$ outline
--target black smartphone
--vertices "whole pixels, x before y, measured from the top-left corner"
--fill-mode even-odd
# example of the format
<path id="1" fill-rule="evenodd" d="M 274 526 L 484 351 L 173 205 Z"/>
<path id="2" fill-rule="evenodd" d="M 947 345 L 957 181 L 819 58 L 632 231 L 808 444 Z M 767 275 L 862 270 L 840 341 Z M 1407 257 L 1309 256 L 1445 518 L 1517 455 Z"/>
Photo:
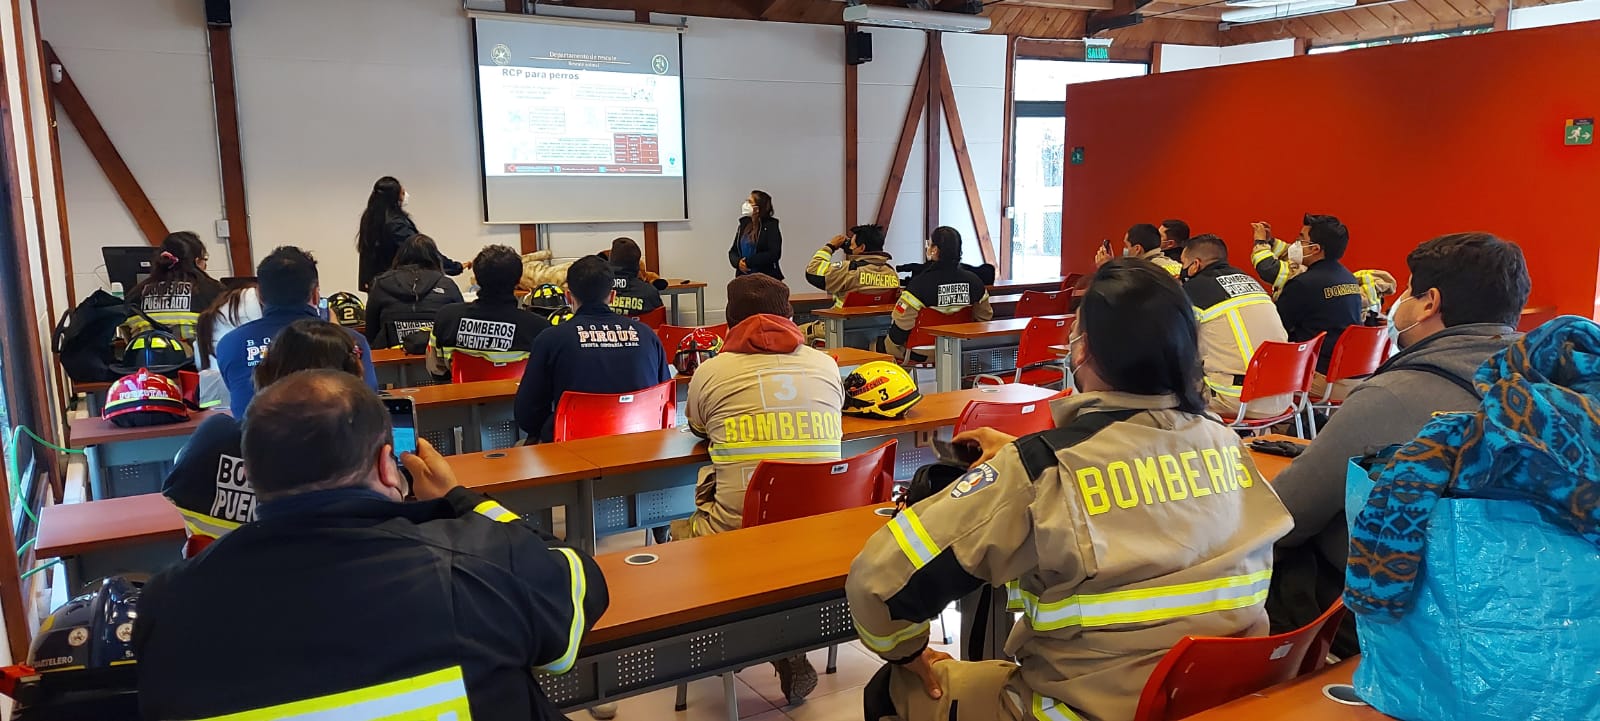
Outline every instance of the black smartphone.
<path id="1" fill-rule="evenodd" d="M 1101 247 L 1104 252 L 1109 255 L 1111 252 L 1111 244 L 1109 239 L 1102 239 Z"/>
<path id="2" fill-rule="evenodd" d="M 417 453 L 417 443 L 415 405 L 413 398 L 406 396 L 384 396 L 383 401 L 391 420 L 393 440 L 393 454 L 401 472 L 406 478 L 408 486 L 405 490 L 405 496 L 409 498 L 411 494 L 410 484 L 412 479 L 400 459 L 403 453 Z"/>

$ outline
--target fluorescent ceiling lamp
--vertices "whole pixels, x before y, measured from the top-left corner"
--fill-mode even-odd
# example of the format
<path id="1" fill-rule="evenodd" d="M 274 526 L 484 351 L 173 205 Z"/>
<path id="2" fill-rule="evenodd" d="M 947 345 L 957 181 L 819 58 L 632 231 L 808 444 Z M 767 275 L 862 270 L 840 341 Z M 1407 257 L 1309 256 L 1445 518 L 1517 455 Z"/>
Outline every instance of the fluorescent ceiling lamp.
<path id="1" fill-rule="evenodd" d="M 1222 22 L 1236 24 L 1289 18 L 1351 8 L 1357 5 L 1356 0 L 1304 0 L 1297 2 L 1278 3 L 1266 6 L 1243 6 L 1238 9 L 1226 10 L 1219 16 Z"/>
<path id="2" fill-rule="evenodd" d="M 844 8 L 843 19 L 846 23 L 949 32 L 975 32 L 987 30 L 991 24 L 989 18 L 978 15 L 916 10 L 903 8 L 867 5 L 855 5 Z"/>

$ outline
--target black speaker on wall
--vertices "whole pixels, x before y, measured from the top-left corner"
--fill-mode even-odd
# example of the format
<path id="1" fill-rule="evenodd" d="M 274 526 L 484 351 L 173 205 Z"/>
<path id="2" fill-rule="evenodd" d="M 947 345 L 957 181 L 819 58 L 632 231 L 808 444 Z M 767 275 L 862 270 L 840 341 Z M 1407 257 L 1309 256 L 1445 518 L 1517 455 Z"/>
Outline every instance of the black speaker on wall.
<path id="1" fill-rule="evenodd" d="M 204 0 L 207 25 L 213 27 L 231 27 L 231 5 L 230 0 Z"/>
<path id="2" fill-rule="evenodd" d="M 847 65 L 859 65 L 873 60 L 872 47 L 872 37 L 870 33 L 860 31 L 852 28 L 846 31 L 846 43 Z"/>

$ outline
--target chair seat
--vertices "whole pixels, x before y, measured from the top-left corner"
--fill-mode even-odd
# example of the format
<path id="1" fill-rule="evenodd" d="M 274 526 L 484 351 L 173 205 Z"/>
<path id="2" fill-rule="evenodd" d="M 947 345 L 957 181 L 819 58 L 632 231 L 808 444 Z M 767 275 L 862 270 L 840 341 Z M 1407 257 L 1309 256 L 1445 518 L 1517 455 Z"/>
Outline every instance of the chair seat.
<path id="1" fill-rule="evenodd" d="M 1018 381 L 1005 380 L 1003 376 L 987 375 L 977 376 L 974 380 L 974 385 L 1000 385 L 1009 384 L 1014 382 L 1023 384 L 1043 387 L 1063 382 L 1065 378 L 1064 372 L 1059 367 L 1043 366 L 1023 370 Z"/>
<path id="2" fill-rule="evenodd" d="M 1300 411 L 1298 407 L 1290 407 L 1280 414 L 1264 418 L 1235 421 L 1228 423 L 1229 427 L 1236 429 L 1254 430 L 1273 426 L 1286 421 L 1293 420 Z"/>

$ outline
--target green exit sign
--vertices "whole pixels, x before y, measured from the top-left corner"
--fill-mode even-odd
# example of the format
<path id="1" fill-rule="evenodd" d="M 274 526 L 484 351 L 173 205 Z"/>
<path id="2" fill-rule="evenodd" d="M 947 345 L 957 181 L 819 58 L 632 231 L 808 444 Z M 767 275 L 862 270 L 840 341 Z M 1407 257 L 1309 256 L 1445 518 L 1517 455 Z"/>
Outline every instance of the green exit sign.
<path id="1" fill-rule="evenodd" d="M 1086 60 L 1090 61 L 1109 62 L 1109 45 L 1086 45 L 1085 50 Z"/>
<path id="2" fill-rule="evenodd" d="M 1592 145 L 1594 135 L 1594 119 L 1590 118 L 1568 119 L 1564 131 L 1565 144 L 1569 146 L 1580 145 Z"/>

